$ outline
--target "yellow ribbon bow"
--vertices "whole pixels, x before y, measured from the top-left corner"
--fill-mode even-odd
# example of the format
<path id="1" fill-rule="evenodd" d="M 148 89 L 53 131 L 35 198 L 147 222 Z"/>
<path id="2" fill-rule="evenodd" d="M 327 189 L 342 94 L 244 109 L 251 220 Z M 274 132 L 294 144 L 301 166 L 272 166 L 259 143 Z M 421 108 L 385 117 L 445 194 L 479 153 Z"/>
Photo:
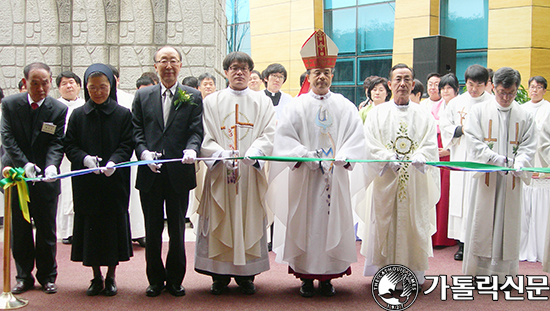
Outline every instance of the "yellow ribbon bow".
<path id="1" fill-rule="evenodd" d="M 0 186 L 6 189 L 15 185 L 17 186 L 19 201 L 20 208 L 22 212 L 23 216 L 26 221 L 30 223 L 30 216 L 28 206 L 28 202 L 30 202 L 29 193 L 28 187 L 24 177 L 25 172 L 23 168 L 9 168 L 9 175 L 5 178 L 0 180 Z"/>

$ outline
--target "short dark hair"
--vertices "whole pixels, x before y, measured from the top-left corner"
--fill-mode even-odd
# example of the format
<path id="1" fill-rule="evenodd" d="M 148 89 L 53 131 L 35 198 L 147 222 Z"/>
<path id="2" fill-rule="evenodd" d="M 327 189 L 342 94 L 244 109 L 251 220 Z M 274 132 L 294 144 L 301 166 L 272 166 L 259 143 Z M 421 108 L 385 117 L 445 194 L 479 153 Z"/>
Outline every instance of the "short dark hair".
<path id="1" fill-rule="evenodd" d="M 142 86 L 154 85 L 154 81 L 148 76 L 141 76 L 136 82 L 136 88 L 138 89 Z"/>
<path id="2" fill-rule="evenodd" d="M 305 72 L 300 75 L 300 87 L 302 87 L 305 81 L 308 74 L 307 70 L 306 72 Z"/>
<path id="3" fill-rule="evenodd" d="M 59 74 L 56 78 L 56 84 L 59 89 L 59 87 L 62 81 L 62 78 L 74 79 L 76 83 L 80 86 L 82 86 L 81 80 L 80 77 L 73 72 L 71 71 L 63 71 L 63 72 Z"/>
<path id="4" fill-rule="evenodd" d="M 117 79 L 120 78 L 119 72 L 117 68 L 110 64 L 105 64 L 112 72 L 113 74 Z"/>
<path id="5" fill-rule="evenodd" d="M 363 87 L 366 92 L 367 90 L 371 84 L 373 80 L 379 78 L 378 76 L 373 75 L 371 76 L 370 76 L 366 78 L 365 79 L 363 83 Z"/>
<path id="6" fill-rule="evenodd" d="M 255 73 L 256 74 L 257 74 L 260 79 L 263 79 L 262 75 L 259 71 L 255 70 L 251 70 L 250 73 L 251 74 Z"/>
<path id="7" fill-rule="evenodd" d="M 489 81 L 492 82 L 493 80 L 494 73 L 493 69 L 489 68 L 487 68 L 488 74 L 488 83 Z"/>
<path id="8" fill-rule="evenodd" d="M 19 79 L 18 86 L 19 91 L 21 91 L 25 85 L 24 86 L 23 79 L 21 79 L 20 81 Z"/>
<path id="9" fill-rule="evenodd" d="M 386 78 L 380 77 L 375 77 L 377 78 L 371 80 L 370 84 L 367 90 L 367 96 L 372 102 L 373 100 L 371 97 L 371 92 L 377 84 L 382 84 L 386 90 L 387 94 L 385 101 L 389 101 L 392 95 L 392 93 L 388 85 L 388 81 Z"/>
<path id="10" fill-rule="evenodd" d="M 241 63 L 245 63 L 247 64 L 249 68 L 247 69 L 252 70 L 254 69 L 254 63 L 251 57 L 247 54 L 243 52 L 239 51 L 235 51 L 230 53 L 224 58 L 223 63 L 223 69 L 225 70 L 229 70 L 229 68 L 234 62 Z"/>
<path id="11" fill-rule="evenodd" d="M 452 73 L 448 73 L 440 78 L 439 87 L 439 91 L 448 85 L 454 89 L 456 95 L 457 93 L 458 95 L 459 83 L 459 82 L 456 76 Z"/>
<path id="12" fill-rule="evenodd" d="M 427 82 L 430 78 L 434 77 L 441 78 L 441 75 L 439 73 L 435 72 L 432 72 L 428 74 L 426 80 Z"/>
<path id="13" fill-rule="evenodd" d="M 478 64 L 474 64 L 474 65 L 469 66 L 466 70 L 464 74 L 465 80 L 463 81 L 467 82 L 468 80 L 472 80 L 473 82 L 482 83 L 486 85 L 488 81 L 489 77 L 489 75 L 488 70 L 484 67 Z"/>
<path id="14" fill-rule="evenodd" d="M 23 71 L 24 73 L 25 80 L 28 80 L 30 71 L 37 69 L 43 69 L 47 71 L 49 73 L 50 77 L 52 77 L 52 73 L 50 68 L 47 64 L 40 62 L 34 62 L 25 66 Z"/>
<path id="15" fill-rule="evenodd" d="M 142 73 L 141 77 L 148 77 L 152 79 L 154 83 L 154 84 L 158 84 L 160 80 L 155 72 L 146 72 Z"/>
<path id="16" fill-rule="evenodd" d="M 532 81 L 536 81 L 538 84 L 542 84 L 544 89 L 547 89 L 547 81 L 544 77 L 540 76 L 534 76 L 529 79 L 528 83 L 529 87 Z"/>
<path id="17" fill-rule="evenodd" d="M 264 80 L 264 83 L 267 88 L 267 82 L 263 79 L 268 79 L 269 75 L 277 73 L 282 73 L 284 77 L 284 79 L 283 83 L 286 82 L 287 78 L 287 72 L 284 66 L 278 63 L 272 63 L 274 64 L 270 64 L 267 68 L 263 70 L 262 75 L 262 80 Z"/>
<path id="18" fill-rule="evenodd" d="M 403 63 L 398 63 L 391 68 L 389 72 L 389 80 L 393 79 L 392 78 L 393 72 L 398 69 L 407 69 L 411 71 L 412 77 L 414 80 L 415 74 L 413 68 L 410 67 Z"/>
<path id="19" fill-rule="evenodd" d="M 157 63 L 157 59 L 156 58 L 158 54 L 159 51 L 164 48 L 173 48 L 177 53 L 180 61 L 182 61 L 182 55 L 180 51 L 176 48 L 172 46 L 168 46 L 168 45 L 160 48 L 154 53 L 153 58 L 154 63 Z"/>
<path id="20" fill-rule="evenodd" d="M 208 73 L 202 73 L 198 78 L 198 84 L 200 85 L 204 79 L 211 79 L 214 83 L 214 85 L 216 85 L 216 81 L 214 76 L 212 74 Z"/>
<path id="21" fill-rule="evenodd" d="M 1 101 L 5 96 L 4 95 L 4 94 L 3 90 L 0 86 L 0 103 Z"/>
<path id="22" fill-rule="evenodd" d="M 521 76 L 518 70 L 508 67 L 503 67 L 499 69 L 494 73 L 493 82 L 495 89 L 498 85 L 502 85 L 505 89 L 511 87 L 514 85 L 519 88 L 521 81 Z"/>
<path id="23" fill-rule="evenodd" d="M 193 88 L 198 88 L 199 84 L 199 80 L 196 77 L 192 76 L 187 76 L 182 80 L 182 84 L 185 85 L 189 86 Z"/>
<path id="24" fill-rule="evenodd" d="M 414 79 L 415 84 L 413 89 L 411 93 L 411 94 L 415 95 L 419 93 L 423 94 L 425 89 L 424 86 L 420 80 L 416 79 Z"/>

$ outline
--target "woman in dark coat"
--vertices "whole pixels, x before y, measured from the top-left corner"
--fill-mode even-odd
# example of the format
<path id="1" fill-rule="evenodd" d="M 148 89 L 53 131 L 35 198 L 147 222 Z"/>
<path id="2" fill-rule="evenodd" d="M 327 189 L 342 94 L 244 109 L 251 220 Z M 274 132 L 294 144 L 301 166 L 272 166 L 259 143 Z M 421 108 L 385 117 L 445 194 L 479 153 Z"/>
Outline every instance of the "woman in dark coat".
<path id="1" fill-rule="evenodd" d="M 131 111 L 117 104 L 116 93 L 116 83 L 112 72 L 105 64 L 93 64 L 86 70 L 84 79 L 86 104 L 74 110 L 69 120 L 65 141 L 66 154 L 71 163 L 72 170 L 100 167 L 107 167 L 89 174 L 72 177 L 72 183 L 75 217 L 71 261 L 82 261 L 84 266 L 92 266 L 94 276 L 86 295 L 93 296 L 101 292 L 109 296 L 116 295 L 115 271 L 119 261 L 128 261 L 132 255 L 131 239 L 128 209 L 130 185 L 130 168 L 113 168 L 114 164 L 129 161 L 134 147 L 132 136 Z M 108 269 L 104 283 L 100 266 L 107 266 Z"/>

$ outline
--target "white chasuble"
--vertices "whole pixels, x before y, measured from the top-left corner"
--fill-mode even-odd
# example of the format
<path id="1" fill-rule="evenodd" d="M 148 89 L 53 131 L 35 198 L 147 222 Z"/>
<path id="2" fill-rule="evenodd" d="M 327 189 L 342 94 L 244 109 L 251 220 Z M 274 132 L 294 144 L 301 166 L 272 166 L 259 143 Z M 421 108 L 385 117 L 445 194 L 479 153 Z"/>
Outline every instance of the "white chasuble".
<path id="1" fill-rule="evenodd" d="M 441 136 L 443 147 L 450 150 L 450 161 L 469 161 L 467 156 L 468 150 L 466 140 L 463 135 L 455 137 L 455 133 L 460 126 L 462 131 L 468 130 L 465 126 L 468 118 L 470 109 L 475 105 L 481 104 L 484 105 L 490 102 L 494 97 L 486 92 L 474 99 L 467 91 L 449 102 L 440 121 Z M 464 242 L 466 213 L 468 209 L 469 200 L 470 182 L 473 176 L 472 172 L 450 171 L 450 178 L 449 205 L 448 237 L 454 239 Z"/>
<path id="2" fill-rule="evenodd" d="M 347 270 L 351 263 L 357 261 L 349 176 L 349 170 L 353 168 L 353 163 L 346 168 L 339 166 L 334 166 L 332 162 L 326 162 L 320 167 L 317 161 L 313 170 L 306 163 L 286 162 L 274 162 L 271 167 L 270 176 L 270 204 L 273 208 L 276 216 L 274 246 L 278 262 L 286 262 L 296 273 L 321 275 L 342 273 Z M 320 96 L 310 92 L 294 99 L 286 107 L 277 127 L 273 152 L 275 156 L 298 157 L 308 157 L 308 152 L 314 151 L 317 156 L 323 158 L 335 158 L 360 159 L 364 158 L 364 138 L 361 126 L 361 121 L 354 105 L 340 94 L 330 93 Z"/>
<path id="3" fill-rule="evenodd" d="M 361 252 L 366 258 L 365 267 L 365 275 L 373 275 L 377 269 L 389 264 L 403 264 L 418 273 L 428 269 L 428 257 L 433 256 L 431 237 L 435 232 L 435 206 L 440 196 L 440 174 L 437 168 L 427 166 L 424 174 L 408 163 L 402 163 L 402 167 L 397 172 L 387 167 L 386 162 L 367 164 L 367 178 L 372 179 L 373 190 L 372 199 L 366 206 L 356 207 L 366 209 L 366 211 L 356 211 L 360 215 L 366 215 L 365 231 L 360 233 L 363 240 Z M 411 104 L 400 106 L 391 101 L 375 107 L 368 115 L 364 125 L 367 148 L 367 158 L 374 160 L 389 160 L 395 157 L 404 160 L 409 160 L 419 153 L 429 161 L 438 161 L 438 148 L 435 123 L 434 118 L 419 105 Z"/>
<path id="4" fill-rule="evenodd" d="M 528 178 L 519 178 L 510 173 L 506 174 L 497 172 L 476 174 L 472 181 L 470 201 L 465 239 L 465 252 L 463 266 L 463 272 L 468 275 L 498 275 L 500 283 L 504 283 L 505 275 L 517 275 L 520 238 L 522 180 L 528 181 Z M 493 99 L 489 104 L 474 106 L 470 111 L 470 116 L 467 122 L 466 137 L 470 151 L 469 157 L 481 163 L 493 164 L 493 160 L 498 154 L 510 158 L 510 163 L 520 164 L 525 167 L 530 167 L 535 153 L 537 141 L 534 130 L 535 125 L 532 115 L 514 101 L 508 108 L 503 108 Z"/>
<path id="5" fill-rule="evenodd" d="M 239 161 L 237 170 L 229 170 L 222 161 L 206 161 L 207 171 L 205 175 L 198 210 L 199 218 L 197 237 L 195 268 L 219 274 L 240 275 L 254 275 L 269 269 L 269 260 L 267 254 L 266 229 L 270 212 L 265 202 L 265 194 L 267 190 L 267 178 L 262 164 L 256 167 L 246 165 Z M 219 157 L 224 150 L 238 150 L 240 156 L 244 156 L 248 148 L 256 148 L 267 156 L 271 156 L 275 127 L 274 110 L 270 99 L 261 93 L 248 90 L 236 91 L 228 88 L 212 94 L 204 99 L 203 123 L 205 132 L 200 157 Z"/>

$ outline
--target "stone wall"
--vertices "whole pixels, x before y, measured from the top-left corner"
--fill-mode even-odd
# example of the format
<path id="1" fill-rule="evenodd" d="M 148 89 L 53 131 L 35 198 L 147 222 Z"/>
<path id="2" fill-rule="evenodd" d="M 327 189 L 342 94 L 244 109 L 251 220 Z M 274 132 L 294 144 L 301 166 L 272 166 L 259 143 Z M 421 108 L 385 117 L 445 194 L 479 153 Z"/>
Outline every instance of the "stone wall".
<path id="1" fill-rule="evenodd" d="M 16 93 L 19 80 L 23 77 L 23 69 L 26 64 L 37 61 L 46 62 L 52 69 L 54 77 L 63 70 L 72 70 L 82 78 L 85 70 L 92 63 L 109 63 L 120 70 L 120 88 L 133 92 L 137 78 L 145 71 L 154 71 L 153 54 L 160 46 L 171 45 L 179 48 L 183 55 L 183 65 L 180 75 L 180 81 L 188 75 L 198 76 L 206 71 L 217 76 L 218 86 L 223 84 L 222 61 L 226 54 L 226 24 L 224 0 L 0 0 L 2 11 L 0 15 L 0 85 L 6 94 Z M 50 95 L 58 96 L 56 87 Z"/>

